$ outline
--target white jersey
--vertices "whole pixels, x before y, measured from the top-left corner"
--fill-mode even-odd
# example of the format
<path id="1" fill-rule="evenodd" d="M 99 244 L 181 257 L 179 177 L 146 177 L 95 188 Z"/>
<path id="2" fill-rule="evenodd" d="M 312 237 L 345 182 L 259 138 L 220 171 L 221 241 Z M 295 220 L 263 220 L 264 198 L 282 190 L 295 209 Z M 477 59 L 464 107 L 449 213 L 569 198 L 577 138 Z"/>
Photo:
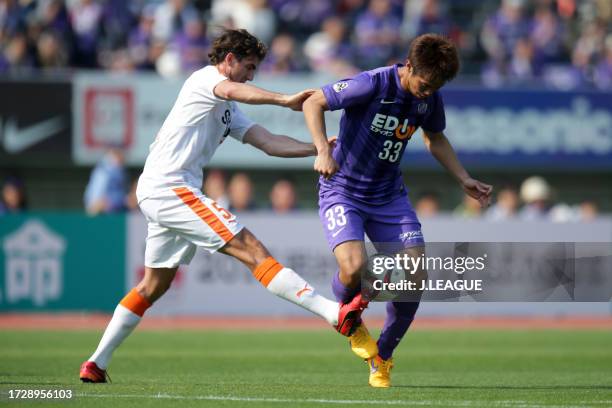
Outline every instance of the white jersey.
<path id="1" fill-rule="evenodd" d="M 136 193 L 139 202 L 153 195 L 166 192 L 173 188 L 184 186 L 201 189 L 203 167 L 208 164 L 216 150 L 228 135 L 242 142 L 244 135 L 253 124 L 239 109 L 234 102 L 221 99 L 214 94 L 213 90 L 216 85 L 227 78 L 219 72 L 215 66 L 207 66 L 192 74 L 185 82 L 174 105 L 151 146 L 142 174 L 139 179 Z"/>

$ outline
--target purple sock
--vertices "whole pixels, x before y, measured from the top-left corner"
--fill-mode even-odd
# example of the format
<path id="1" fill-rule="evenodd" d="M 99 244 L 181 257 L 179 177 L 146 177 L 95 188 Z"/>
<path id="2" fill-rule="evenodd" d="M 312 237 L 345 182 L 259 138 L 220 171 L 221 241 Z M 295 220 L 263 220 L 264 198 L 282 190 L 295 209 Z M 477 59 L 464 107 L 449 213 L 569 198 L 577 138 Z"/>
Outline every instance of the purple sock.
<path id="1" fill-rule="evenodd" d="M 382 332 L 377 343 L 379 350 L 379 356 L 385 360 L 389 359 L 392 355 L 395 348 L 396 348 L 410 326 L 413 320 L 420 302 L 388 302 L 386 306 L 387 314 Z"/>
<path id="2" fill-rule="evenodd" d="M 337 270 L 333 277 L 332 284 L 332 290 L 335 296 L 337 301 L 342 303 L 346 303 L 353 299 L 360 290 L 360 286 L 358 285 L 354 288 L 349 288 L 340 282 L 339 277 L 339 273 Z"/>

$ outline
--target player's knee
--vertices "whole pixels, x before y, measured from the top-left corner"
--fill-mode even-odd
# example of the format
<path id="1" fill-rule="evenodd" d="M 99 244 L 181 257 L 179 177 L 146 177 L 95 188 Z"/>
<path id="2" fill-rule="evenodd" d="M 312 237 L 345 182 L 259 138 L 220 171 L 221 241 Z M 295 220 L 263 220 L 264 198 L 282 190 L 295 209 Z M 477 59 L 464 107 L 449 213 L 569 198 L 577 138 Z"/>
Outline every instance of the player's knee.
<path id="1" fill-rule="evenodd" d="M 169 289 L 176 272 L 176 270 L 166 270 L 162 272 L 158 270 L 154 272 L 152 271 L 145 274 L 145 276 L 137 286 L 136 288 L 140 294 L 146 298 L 150 303 L 154 303 L 158 299 Z"/>
<path id="2" fill-rule="evenodd" d="M 340 268 L 339 272 L 341 280 L 345 282 L 357 283 L 360 279 L 363 271 L 364 271 L 366 263 L 365 260 L 352 258 L 354 259 L 347 259 L 340 263 Z"/>
<path id="3" fill-rule="evenodd" d="M 255 266 L 259 265 L 263 261 L 270 256 L 270 253 L 260 240 L 252 233 L 248 229 L 244 228 L 241 232 L 239 236 L 244 246 L 246 251 L 249 255 L 251 259 L 251 263 Z"/>

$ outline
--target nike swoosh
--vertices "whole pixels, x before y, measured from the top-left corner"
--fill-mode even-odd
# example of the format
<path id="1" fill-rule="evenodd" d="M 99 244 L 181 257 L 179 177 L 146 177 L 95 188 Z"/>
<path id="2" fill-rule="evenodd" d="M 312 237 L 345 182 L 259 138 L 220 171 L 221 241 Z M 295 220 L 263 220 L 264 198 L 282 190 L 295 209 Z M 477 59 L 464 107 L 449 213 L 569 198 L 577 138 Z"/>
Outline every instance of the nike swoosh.
<path id="1" fill-rule="evenodd" d="M 397 101 L 393 100 L 387 101 L 388 100 L 382 99 L 381 99 L 380 103 L 383 104 L 393 104 Z"/>
<path id="2" fill-rule="evenodd" d="M 19 129 L 14 119 L 7 120 L 4 127 L 4 133 L 3 144 L 6 151 L 10 153 L 19 153 L 36 144 L 52 136 L 65 128 L 65 122 L 62 116 L 58 116 L 28 126 L 23 128 Z"/>
<path id="3" fill-rule="evenodd" d="M 344 228 L 345 230 L 345 227 L 343 227 L 341 228 L 332 234 L 332 237 L 336 237 Z"/>

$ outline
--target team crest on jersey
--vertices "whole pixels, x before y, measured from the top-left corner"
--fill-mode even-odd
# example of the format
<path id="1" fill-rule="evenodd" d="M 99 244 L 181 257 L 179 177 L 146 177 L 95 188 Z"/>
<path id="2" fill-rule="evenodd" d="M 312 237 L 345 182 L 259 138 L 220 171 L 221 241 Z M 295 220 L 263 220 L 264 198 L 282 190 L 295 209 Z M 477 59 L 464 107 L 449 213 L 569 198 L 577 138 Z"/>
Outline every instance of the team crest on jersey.
<path id="1" fill-rule="evenodd" d="M 348 82 L 344 81 L 340 82 L 338 82 L 333 85 L 333 89 L 336 93 L 340 93 L 340 92 L 348 87 Z"/>
<path id="2" fill-rule="evenodd" d="M 417 110 L 419 114 L 424 114 L 427 112 L 428 104 L 424 102 L 418 104 Z"/>

